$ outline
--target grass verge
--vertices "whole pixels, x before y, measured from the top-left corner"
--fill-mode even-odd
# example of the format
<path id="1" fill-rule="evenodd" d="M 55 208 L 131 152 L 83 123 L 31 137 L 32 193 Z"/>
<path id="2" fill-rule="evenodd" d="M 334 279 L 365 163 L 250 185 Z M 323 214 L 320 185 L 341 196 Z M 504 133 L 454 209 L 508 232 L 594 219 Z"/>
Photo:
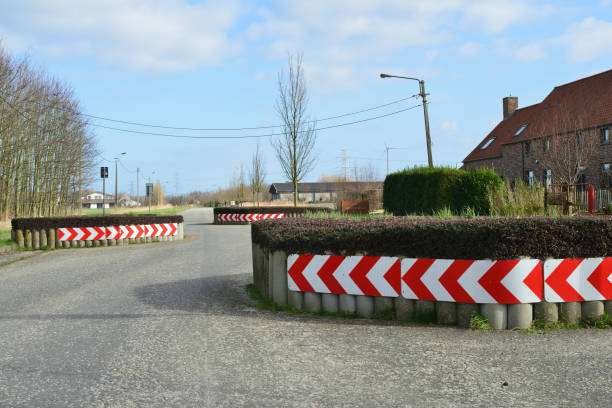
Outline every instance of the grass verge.
<path id="1" fill-rule="evenodd" d="M 612 316 L 605 313 L 597 318 L 583 319 L 580 322 L 576 324 L 559 321 L 554 323 L 536 320 L 533 324 L 531 328 L 523 330 L 524 332 L 536 334 L 540 334 L 555 330 L 567 330 L 590 329 L 612 329 Z"/>

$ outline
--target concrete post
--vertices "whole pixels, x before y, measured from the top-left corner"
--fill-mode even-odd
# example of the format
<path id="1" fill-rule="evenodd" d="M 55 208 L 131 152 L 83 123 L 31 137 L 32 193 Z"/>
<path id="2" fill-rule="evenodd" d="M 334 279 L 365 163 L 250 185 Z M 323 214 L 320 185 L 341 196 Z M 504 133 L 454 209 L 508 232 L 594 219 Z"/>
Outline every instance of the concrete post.
<path id="1" fill-rule="evenodd" d="M 272 299 L 279 305 L 288 305 L 288 297 L 287 257 L 286 253 L 283 251 L 276 251 L 271 254 L 270 264 L 269 262 L 272 284 Z"/>
<path id="2" fill-rule="evenodd" d="M 604 311 L 604 305 L 603 301 L 586 301 L 582 303 L 581 308 L 581 312 L 582 318 L 589 319 L 596 319 L 603 315 Z"/>
<path id="3" fill-rule="evenodd" d="M 356 313 L 360 316 L 366 318 L 373 318 L 375 315 L 374 299 L 370 296 L 356 295 Z"/>
<path id="4" fill-rule="evenodd" d="M 114 239 L 110 239 L 106 240 L 108 241 L 108 246 L 116 246 L 116 240 Z"/>
<path id="5" fill-rule="evenodd" d="M 78 246 L 78 241 L 74 240 L 70 241 L 70 247 L 75 248 L 79 247 Z"/>
<path id="6" fill-rule="evenodd" d="M 606 314 L 609 316 L 612 316 L 612 300 L 607 300 L 605 303 L 604 309 Z"/>
<path id="7" fill-rule="evenodd" d="M 348 314 L 356 314 L 356 295 L 338 294 L 339 311 Z"/>
<path id="8" fill-rule="evenodd" d="M 124 239 L 122 238 L 120 238 L 116 240 L 117 245 L 119 246 L 123 246 L 124 244 Z"/>
<path id="9" fill-rule="evenodd" d="M 303 310 L 304 306 L 304 296 L 303 292 L 293 291 L 288 291 L 288 304 L 293 308 L 299 310 Z"/>
<path id="10" fill-rule="evenodd" d="M 542 321 L 550 323 L 554 323 L 558 321 L 559 317 L 558 308 L 558 304 L 543 301 L 534 304 L 533 307 L 534 320 Z"/>
<path id="11" fill-rule="evenodd" d="M 80 241 L 77 241 L 79 249 L 80 248 L 84 248 L 86 246 L 85 242 L 87 241 L 82 240 L 78 240 Z"/>
<path id="12" fill-rule="evenodd" d="M 394 298 L 394 306 L 396 314 L 396 320 L 413 320 L 415 313 L 415 301 L 411 299 L 407 299 L 401 296 Z"/>
<path id="13" fill-rule="evenodd" d="M 531 327 L 533 320 L 533 305 L 526 303 L 522 304 L 509 304 L 507 307 L 507 329 L 527 329 Z"/>
<path id="14" fill-rule="evenodd" d="M 321 309 L 321 296 L 319 293 L 305 292 L 303 297 L 304 305 L 304 310 L 311 312 L 319 312 Z"/>
<path id="15" fill-rule="evenodd" d="M 435 301 L 425 300 L 415 300 L 415 319 L 424 322 L 435 322 L 436 320 L 435 305 Z"/>
<path id="16" fill-rule="evenodd" d="M 86 241 L 85 242 L 85 246 L 89 248 L 93 246 L 93 242 L 92 240 L 88 240 Z"/>
<path id="17" fill-rule="evenodd" d="M 103 247 L 107 247 L 108 245 L 108 240 L 104 239 L 99 241 L 101 242 L 101 245 Z"/>
<path id="18" fill-rule="evenodd" d="M 339 310 L 339 298 L 337 294 L 331 294 L 323 293 L 325 294 L 321 294 L 322 308 L 323 311 L 330 313 L 337 313 Z"/>
<path id="19" fill-rule="evenodd" d="M 561 320 L 567 323 L 576 324 L 580 322 L 581 316 L 581 307 L 580 302 L 565 302 L 559 304 L 559 312 Z"/>
<path id="20" fill-rule="evenodd" d="M 435 307 L 436 313 L 436 319 L 438 324 L 449 325 L 457 325 L 457 306 L 455 302 L 438 301 Z"/>
<path id="21" fill-rule="evenodd" d="M 48 244 L 50 248 L 56 248 L 56 234 L 55 229 L 50 228 L 48 232 Z"/>
<path id="22" fill-rule="evenodd" d="M 457 325 L 464 328 L 470 328 L 471 320 L 475 315 L 479 313 L 479 305 L 474 303 L 457 303 Z"/>
<path id="23" fill-rule="evenodd" d="M 253 283 L 256 289 L 261 293 L 260 286 L 260 275 L 261 273 L 260 268 L 260 264 L 259 259 L 260 249 L 258 244 L 252 242 L 251 248 L 252 250 L 252 265 Z"/>
<path id="24" fill-rule="evenodd" d="M 18 245 L 19 248 L 24 248 L 25 246 L 25 239 L 24 235 L 23 230 L 20 229 L 16 231 L 16 241 Z"/>
<path id="25" fill-rule="evenodd" d="M 182 222 L 178 224 L 178 240 L 183 240 L 184 238 L 184 223 Z"/>
<path id="26" fill-rule="evenodd" d="M 101 241 L 99 240 L 95 240 L 94 242 L 93 240 L 93 245 L 94 247 L 98 247 L 101 246 Z"/>
<path id="27" fill-rule="evenodd" d="M 43 247 L 48 247 L 47 230 L 43 229 L 41 229 L 40 232 L 40 246 Z"/>
<path id="28" fill-rule="evenodd" d="M 487 319 L 492 329 L 499 330 L 503 330 L 507 328 L 507 304 L 481 304 L 480 307 L 481 314 Z"/>
<path id="29" fill-rule="evenodd" d="M 32 231 L 32 245 L 34 249 L 40 249 L 40 231 L 36 229 Z"/>
<path id="30" fill-rule="evenodd" d="M 381 314 L 389 310 L 393 311 L 393 299 L 392 297 L 388 297 L 376 296 L 378 297 L 374 297 L 374 302 L 375 312 L 376 316 L 381 317 Z M 393 312 L 392 316 L 395 317 Z"/>
<path id="31" fill-rule="evenodd" d="M 55 232 L 56 249 L 57 248 L 61 248 L 62 246 L 62 244 L 60 240 L 59 239 L 59 229 L 56 229 Z"/>
<path id="32" fill-rule="evenodd" d="M 32 248 L 32 233 L 30 230 L 26 229 L 25 232 L 25 247 L 28 248 Z"/>

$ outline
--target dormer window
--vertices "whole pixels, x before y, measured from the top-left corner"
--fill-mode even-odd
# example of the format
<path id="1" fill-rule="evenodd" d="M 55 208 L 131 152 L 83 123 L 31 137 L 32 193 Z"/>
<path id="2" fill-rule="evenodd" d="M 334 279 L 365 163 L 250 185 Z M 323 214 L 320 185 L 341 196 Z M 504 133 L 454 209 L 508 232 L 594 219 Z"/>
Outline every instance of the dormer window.
<path id="1" fill-rule="evenodd" d="M 514 137 L 518 137 L 525 129 L 528 125 L 529 124 L 525 124 L 521 126 L 514 135 Z"/>
<path id="2" fill-rule="evenodd" d="M 489 146 L 495 139 L 493 136 L 492 138 L 491 138 L 482 146 L 480 150 L 484 150 L 488 148 Z"/>

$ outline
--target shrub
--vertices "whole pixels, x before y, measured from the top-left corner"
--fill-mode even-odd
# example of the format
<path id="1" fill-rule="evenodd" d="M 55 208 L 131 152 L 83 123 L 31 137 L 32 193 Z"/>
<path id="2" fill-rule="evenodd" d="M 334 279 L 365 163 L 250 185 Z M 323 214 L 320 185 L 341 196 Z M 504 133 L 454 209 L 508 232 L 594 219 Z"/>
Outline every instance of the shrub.
<path id="1" fill-rule="evenodd" d="M 96 227 L 109 226 L 155 224 L 164 223 L 183 223 L 183 216 L 179 215 L 163 216 L 148 215 L 131 216 L 125 215 L 96 216 L 58 217 L 17 218 L 12 219 L 11 223 L 14 230 L 61 228 L 74 227 Z"/>
<path id="2" fill-rule="evenodd" d="M 513 188 L 508 181 L 504 182 L 499 189 L 490 191 L 489 196 L 490 207 L 492 215 L 509 216 L 524 216 L 545 215 L 544 202 L 545 187 L 540 183 L 536 183 L 532 186 L 527 185 L 520 180 L 516 180 Z"/>
<path id="3" fill-rule="evenodd" d="M 252 224 L 252 241 L 271 250 L 282 250 L 288 253 L 317 254 L 333 253 L 350 255 L 363 252 L 375 256 L 399 256 L 419 258 L 452 259 L 516 259 L 523 256 L 539 259 L 554 258 L 575 258 L 608 256 L 612 249 L 612 217 L 577 216 L 552 218 L 540 217 L 513 218 L 497 217 L 479 217 L 471 219 L 442 219 L 431 217 L 384 217 L 357 219 L 326 219 L 288 218 Z"/>
<path id="4" fill-rule="evenodd" d="M 425 214 L 430 215 L 445 208 L 456 214 L 460 213 L 464 208 L 471 207 L 477 215 L 486 215 L 490 214 L 489 192 L 497 190 L 504 181 L 490 169 L 478 169 L 469 171 L 447 168 L 433 168 L 421 167 L 391 174 L 387 176 L 384 183 L 383 198 L 384 209 L 396 215 L 417 214 Z"/>

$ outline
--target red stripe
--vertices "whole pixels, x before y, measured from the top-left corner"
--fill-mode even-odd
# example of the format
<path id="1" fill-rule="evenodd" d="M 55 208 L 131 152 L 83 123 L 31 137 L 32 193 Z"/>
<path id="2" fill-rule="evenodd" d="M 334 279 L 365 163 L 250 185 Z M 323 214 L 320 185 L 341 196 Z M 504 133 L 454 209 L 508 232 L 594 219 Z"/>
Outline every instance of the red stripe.
<path id="1" fill-rule="evenodd" d="M 366 277 L 367 274 L 381 257 L 364 256 L 355 267 L 349 274 L 349 276 L 366 296 L 381 296 L 378 291 Z"/>
<path id="2" fill-rule="evenodd" d="M 455 260 L 440 277 L 439 280 L 442 285 L 453 298 L 456 302 L 471 303 L 476 303 L 474 300 L 457 281 L 474 262 L 473 260 Z"/>
<path id="3" fill-rule="evenodd" d="M 87 228 L 84 228 L 82 229 L 84 233 L 82 237 L 81 238 L 82 240 L 86 240 L 92 235 L 91 231 Z"/>
<path id="4" fill-rule="evenodd" d="M 426 286 L 421 280 L 422 277 L 429 268 L 435 261 L 435 259 L 418 259 L 404 275 L 402 279 L 414 293 L 418 299 L 425 300 L 436 300 L 435 296 L 430 292 Z"/>
<path id="5" fill-rule="evenodd" d="M 303 292 L 315 292 L 314 288 L 310 284 L 303 275 L 303 271 L 315 255 L 299 255 L 296 260 L 288 271 L 289 276 L 293 279 L 299 290 Z"/>
<path id="6" fill-rule="evenodd" d="M 170 226 L 170 235 L 175 235 L 176 233 L 177 228 L 175 224 L 173 223 L 171 223 Z"/>
<path id="7" fill-rule="evenodd" d="M 556 292 L 565 302 L 578 301 L 584 301 L 584 299 L 567 281 L 567 279 L 581 263 L 583 259 L 564 259 L 548 277 L 546 282 L 554 292 Z"/>
<path id="8" fill-rule="evenodd" d="M 338 266 L 342 263 L 345 258 L 344 256 L 331 255 L 326 262 L 322 265 L 321 269 L 316 273 L 322 281 L 327 287 L 331 293 L 338 294 L 346 294 L 346 291 L 333 275 L 333 273 L 337 270 Z"/>
<path id="9" fill-rule="evenodd" d="M 74 228 L 67 228 L 67 229 L 70 233 L 70 234 L 67 238 L 67 240 L 74 240 L 75 236 L 76 238 L 77 233 Z"/>
<path id="10" fill-rule="evenodd" d="M 389 269 L 383 276 L 384 280 L 385 279 L 398 295 L 401 293 L 401 262 L 398 258 Z"/>
<path id="11" fill-rule="evenodd" d="M 608 278 L 612 273 L 612 258 L 604 258 L 603 260 L 593 272 L 587 279 L 602 295 L 606 300 L 612 300 L 612 284 Z"/>
<path id="12" fill-rule="evenodd" d="M 504 260 L 500 261 L 496 261 L 486 273 L 479 279 L 478 283 L 495 299 L 497 303 L 504 304 L 510 304 L 521 303 L 501 282 L 504 277 L 518 264 L 519 260 Z"/>
<path id="13" fill-rule="evenodd" d="M 544 296 L 543 266 L 542 262 L 538 262 L 536 266 L 523 281 L 523 282 L 538 298 L 538 299 L 542 300 Z"/>

